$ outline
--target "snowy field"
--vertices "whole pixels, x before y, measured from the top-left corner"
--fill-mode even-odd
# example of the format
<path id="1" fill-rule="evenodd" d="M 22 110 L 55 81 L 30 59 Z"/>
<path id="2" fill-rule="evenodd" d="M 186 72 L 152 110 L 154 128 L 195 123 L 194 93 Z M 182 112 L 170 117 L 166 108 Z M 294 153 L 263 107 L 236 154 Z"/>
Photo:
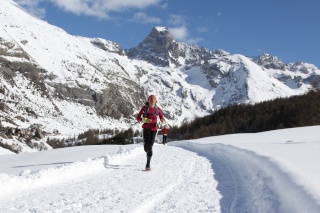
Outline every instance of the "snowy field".
<path id="1" fill-rule="evenodd" d="M 17 154 L 9 154 L 0 148 L 0 212 L 140 212 L 194 212 L 279 213 L 293 213 L 297 212 L 320 213 L 320 126 L 315 126 L 249 134 L 238 134 L 205 138 L 197 140 L 171 142 L 166 146 L 155 144 L 154 149 L 154 154 L 151 164 L 152 172 L 144 172 L 146 158 L 141 144 L 125 146 L 86 146 L 51 150 L 35 153 Z"/>

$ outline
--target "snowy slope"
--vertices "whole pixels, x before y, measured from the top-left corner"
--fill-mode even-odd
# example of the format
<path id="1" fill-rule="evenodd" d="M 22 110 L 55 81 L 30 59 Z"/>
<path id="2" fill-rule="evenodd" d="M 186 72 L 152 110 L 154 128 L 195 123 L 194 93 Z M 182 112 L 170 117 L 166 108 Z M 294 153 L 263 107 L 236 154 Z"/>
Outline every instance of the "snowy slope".
<path id="1" fill-rule="evenodd" d="M 287 129 L 253 134 L 238 134 L 204 138 L 190 141 L 170 142 L 168 146 L 155 144 L 150 173 L 142 171 L 145 165 L 145 154 L 141 145 L 120 146 L 99 146 L 79 147 L 18 155 L 0 155 L 0 187 L 2 192 L 0 196 L 0 212 L 159 212 L 244 212 L 249 213 L 280 212 L 289 213 L 301 212 L 316 213 L 320 211 L 320 186 L 318 180 L 320 173 L 319 161 L 320 141 L 318 134 L 320 126 Z M 50 159 L 45 157 L 47 152 Z"/>
<path id="2" fill-rule="evenodd" d="M 214 80 L 216 85 L 216 92 L 212 98 L 215 106 L 218 108 L 227 106 L 231 104 L 242 103 L 255 103 L 267 100 L 271 100 L 280 97 L 287 97 L 304 93 L 306 90 L 293 90 L 286 85 L 279 81 L 271 75 L 263 70 L 260 66 L 255 63 L 248 58 L 238 54 L 225 56 L 223 58 L 213 59 L 209 61 L 209 63 L 218 65 L 221 69 L 221 73 L 218 74 Z"/>
<path id="3" fill-rule="evenodd" d="M 128 129 L 128 123 L 121 118 L 133 118 L 144 102 L 149 93 L 155 93 L 159 99 L 159 105 L 164 107 L 168 119 L 180 123 L 183 119 L 206 115 L 213 108 L 212 104 L 205 109 L 198 106 L 205 101 L 206 96 L 202 95 L 194 99 L 190 97 L 182 97 L 181 91 L 193 91 L 201 95 L 197 85 L 190 85 L 185 80 L 186 76 L 178 69 L 157 67 L 143 61 L 128 59 L 119 45 L 113 42 L 101 39 L 79 37 L 68 34 L 63 30 L 31 16 L 20 9 L 10 0 L 1 1 L 1 9 L 0 37 L 5 41 L 3 48 L 6 54 L 0 57 L 10 62 L 28 62 L 41 69 L 47 97 L 40 92 L 35 92 L 36 88 L 31 81 L 18 71 L 13 77 L 14 85 L 3 76 L 2 86 L 6 90 L 3 99 L 10 103 L 9 108 L 27 119 L 44 125 L 46 131 L 51 132 L 55 129 L 64 134 L 72 134 L 81 132 L 91 128 L 108 128 L 118 122 L 117 128 Z M 30 108 L 38 115 L 37 119 L 21 112 L 25 108 Z M 15 120 L 14 114 L 3 114 Z M 92 100 L 94 94 L 98 100 Z M 23 57 L 18 56 L 18 51 Z M 103 104 L 100 108 L 98 104 Z M 120 116 L 115 116 L 116 112 Z"/>
<path id="4" fill-rule="evenodd" d="M 155 94 L 167 120 L 173 125 L 179 125 L 183 122 L 212 113 L 217 109 L 233 104 L 245 103 L 250 104 L 281 97 L 286 97 L 307 92 L 314 82 L 320 82 L 320 71 L 313 65 L 299 63 L 286 65 L 266 55 L 254 59 L 238 54 L 231 54 L 222 50 L 212 51 L 202 47 L 192 46 L 174 41 L 166 27 L 155 27 L 143 42 L 131 51 L 137 53 L 137 57 L 129 51 L 124 51 L 118 43 L 99 38 L 86 38 L 69 34 L 63 30 L 27 13 L 11 0 L 0 0 L 0 122 L 5 127 L 28 129 L 35 124 L 42 124 L 45 135 L 41 140 L 32 142 L 41 144 L 42 148 L 49 148 L 45 141 L 57 130 L 61 134 L 58 138 L 70 138 L 89 129 L 111 129 L 124 130 L 134 124 L 136 115 L 150 93 Z M 23 152 L 35 151 L 24 143 L 14 138 L 0 138 L 5 144 L 17 146 Z M 133 129 L 140 129 L 139 125 L 134 125 Z M 153 63 L 150 59 L 155 60 L 160 64 Z M 161 43 L 163 37 L 165 44 Z"/>
<path id="5" fill-rule="evenodd" d="M 13 154 L 15 154 L 7 149 L 0 147 L 0 155 Z"/>

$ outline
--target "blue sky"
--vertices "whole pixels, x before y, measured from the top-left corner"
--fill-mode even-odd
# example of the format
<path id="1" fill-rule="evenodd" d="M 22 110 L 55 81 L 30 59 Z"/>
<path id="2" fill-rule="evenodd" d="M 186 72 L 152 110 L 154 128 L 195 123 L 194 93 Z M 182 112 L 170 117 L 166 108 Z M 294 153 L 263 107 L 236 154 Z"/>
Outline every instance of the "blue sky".
<path id="1" fill-rule="evenodd" d="M 119 43 L 125 50 L 138 45 L 148 35 L 154 26 L 167 26 L 178 41 L 205 47 L 213 50 L 222 49 L 233 54 L 237 53 L 248 56 L 256 56 L 266 53 L 279 57 L 284 63 L 297 62 L 301 61 L 314 64 L 320 69 L 320 11 L 320 1 L 316 0 L 208 0 L 190 0 L 14 0 L 34 15 L 52 24 L 62 28 L 70 34 L 83 36 L 104 38 Z"/>

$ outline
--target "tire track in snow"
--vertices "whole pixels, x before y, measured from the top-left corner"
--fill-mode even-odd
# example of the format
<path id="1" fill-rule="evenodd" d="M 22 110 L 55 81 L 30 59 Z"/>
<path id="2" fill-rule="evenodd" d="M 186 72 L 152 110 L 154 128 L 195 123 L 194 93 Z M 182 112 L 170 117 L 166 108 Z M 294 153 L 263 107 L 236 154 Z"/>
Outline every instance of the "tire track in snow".
<path id="1" fill-rule="evenodd" d="M 288 174 L 278 168 L 276 164 L 272 163 L 268 158 L 255 155 L 253 152 L 227 145 L 219 144 L 211 144 L 203 145 L 187 142 L 177 142 L 172 145 L 178 146 L 196 152 L 200 155 L 208 158 L 212 164 L 212 167 L 215 173 L 214 177 L 219 182 L 217 188 L 223 196 L 220 202 L 222 213 L 232 212 L 261 213 L 290 213 L 301 212 L 316 213 L 320 212 L 320 206 L 302 187 L 295 184 Z"/>
<path id="2" fill-rule="evenodd" d="M 219 180 L 218 191 L 220 187 L 220 185 L 224 185 L 225 186 L 225 190 L 223 194 L 224 195 L 221 201 L 222 212 L 234 212 L 232 211 L 235 207 L 235 201 L 237 200 L 236 196 L 240 193 L 237 190 L 237 185 L 236 180 L 232 172 L 228 166 L 221 160 L 217 159 L 214 159 L 216 163 L 214 167 L 216 171 L 219 171 L 219 173 L 216 173 L 215 176 L 216 179 Z M 227 194 L 228 196 L 225 195 Z"/>

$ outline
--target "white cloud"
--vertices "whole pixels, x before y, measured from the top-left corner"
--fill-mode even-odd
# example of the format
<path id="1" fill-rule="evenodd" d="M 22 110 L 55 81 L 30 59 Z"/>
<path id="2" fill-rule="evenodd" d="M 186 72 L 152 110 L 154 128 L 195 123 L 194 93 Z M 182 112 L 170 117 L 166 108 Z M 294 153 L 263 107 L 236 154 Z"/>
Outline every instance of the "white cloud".
<path id="1" fill-rule="evenodd" d="M 77 0 L 67 0 L 69 1 L 61 0 L 51 0 L 51 2 L 58 6 L 60 8 L 68 12 L 74 13 L 74 14 L 78 15 L 82 15 L 95 16 L 101 18 L 109 18 L 107 11 L 99 4 L 102 4 L 98 1 Z"/>
<path id="2" fill-rule="evenodd" d="M 203 40 L 203 38 L 188 38 L 188 39 L 184 41 L 186 43 L 190 45 L 195 45 L 199 43 L 199 42 Z"/>
<path id="3" fill-rule="evenodd" d="M 39 4 L 44 0 L 16 0 L 14 1 L 27 11 L 33 15 L 37 17 L 41 18 L 45 17 L 46 12 L 44 8 L 40 7 Z"/>
<path id="4" fill-rule="evenodd" d="M 138 12 L 137 14 L 136 12 L 131 20 L 132 21 L 142 23 L 157 23 L 157 24 L 161 22 L 161 19 L 156 17 L 151 17 L 146 14 L 147 13 Z"/>
<path id="5" fill-rule="evenodd" d="M 48 0 L 52 3 L 65 11 L 73 13 L 77 15 L 84 15 L 97 17 L 102 18 L 110 18 L 110 12 L 121 12 L 132 9 L 143 9 L 151 6 L 155 6 L 159 4 L 161 0 Z M 45 17 L 45 9 L 40 7 L 40 3 L 46 0 L 15 0 L 18 4 L 34 15 L 41 18 Z"/>
<path id="6" fill-rule="evenodd" d="M 179 27 L 169 28 L 169 30 L 172 35 L 177 41 L 181 41 L 186 43 L 190 45 L 194 45 L 203 40 L 202 38 L 190 38 L 189 36 L 189 32 L 186 26 L 181 26 Z"/>
<path id="7" fill-rule="evenodd" d="M 161 6 L 162 9 L 167 9 L 168 8 L 168 4 L 166 3 L 162 5 Z"/>
<path id="8" fill-rule="evenodd" d="M 105 1 L 99 0 L 67 0 L 69 1 L 63 0 L 50 0 L 59 7 L 66 11 L 74 13 L 80 15 L 84 15 L 95 16 L 101 18 L 109 18 L 109 12 L 120 12 L 131 9 L 143 9 L 148 7 L 157 5 L 161 1 L 159 0 L 103 0 Z"/>
<path id="9" fill-rule="evenodd" d="M 16 3 L 22 6 L 24 6 L 31 7 L 36 6 L 41 2 L 43 1 L 41 0 L 15 0 Z"/>
<path id="10" fill-rule="evenodd" d="M 179 41 L 187 40 L 185 39 L 188 37 L 189 33 L 187 28 L 185 27 L 187 26 L 183 26 L 179 27 L 169 28 L 170 33 L 174 36 L 173 37 Z"/>
<path id="11" fill-rule="evenodd" d="M 176 15 L 172 14 L 171 16 L 170 14 L 169 23 L 175 26 L 179 26 L 186 25 L 185 17 L 184 17 L 180 15 Z"/>

